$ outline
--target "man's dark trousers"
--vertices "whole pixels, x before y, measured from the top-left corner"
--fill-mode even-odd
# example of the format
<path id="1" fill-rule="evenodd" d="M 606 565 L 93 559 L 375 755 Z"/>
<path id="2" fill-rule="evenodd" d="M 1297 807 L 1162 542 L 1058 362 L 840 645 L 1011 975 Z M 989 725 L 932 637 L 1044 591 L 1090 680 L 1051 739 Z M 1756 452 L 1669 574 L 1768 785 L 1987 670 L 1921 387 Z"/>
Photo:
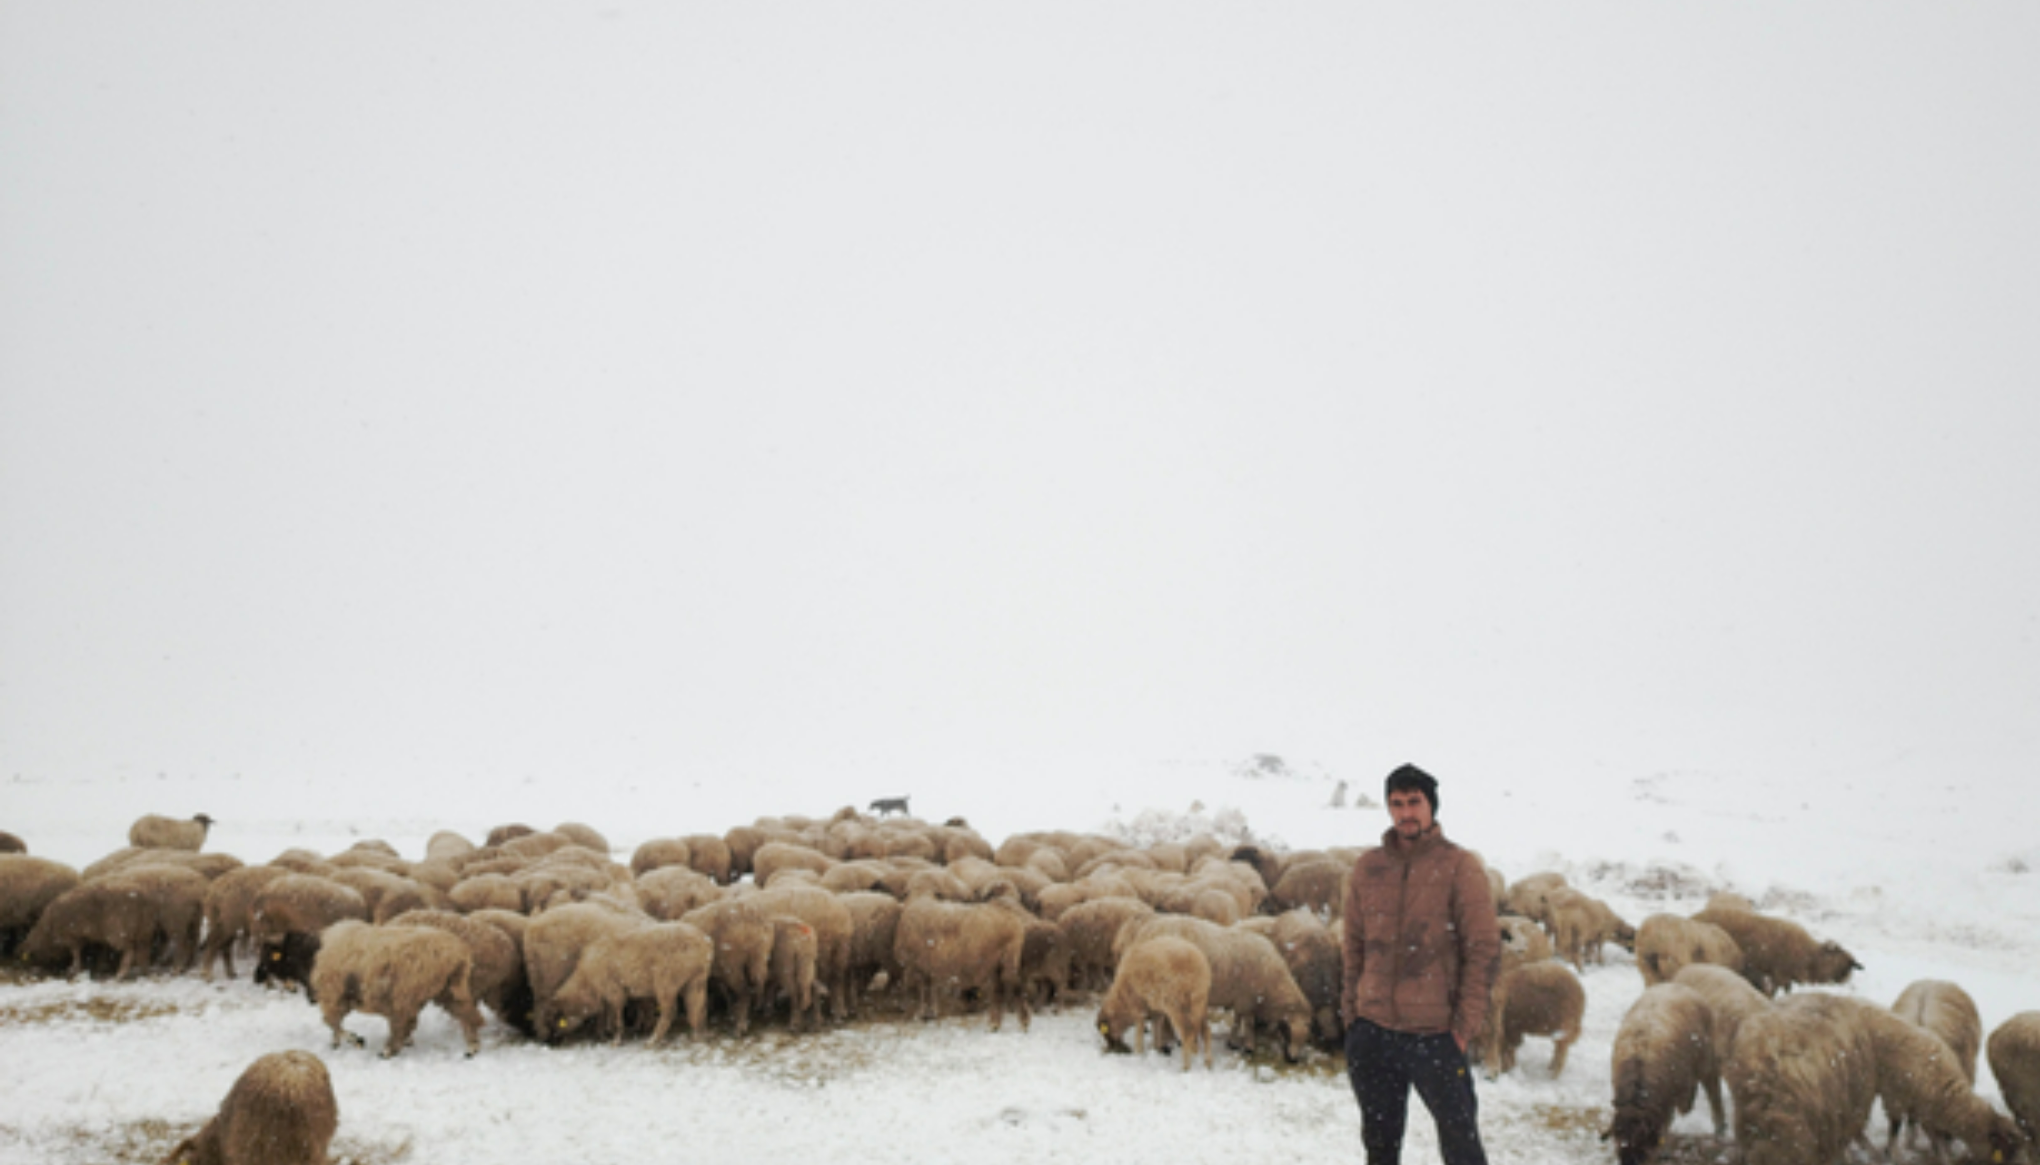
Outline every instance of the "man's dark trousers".
<path id="1" fill-rule="evenodd" d="M 1345 1046 L 1349 1077 L 1362 1113 L 1362 1134 L 1368 1165 L 1398 1165 L 1406 1126 L 1409 1092 L 1413 1087 L 1431 1112 L 1437 1127 L 1444 1165 L 1487 1165 L 1477 1126 L 1477 1103 L 1469 1062 L 1449 1033 L 1417 1034 L 1389 1030 L 1360 1019 L 1347 1029 Z"/>

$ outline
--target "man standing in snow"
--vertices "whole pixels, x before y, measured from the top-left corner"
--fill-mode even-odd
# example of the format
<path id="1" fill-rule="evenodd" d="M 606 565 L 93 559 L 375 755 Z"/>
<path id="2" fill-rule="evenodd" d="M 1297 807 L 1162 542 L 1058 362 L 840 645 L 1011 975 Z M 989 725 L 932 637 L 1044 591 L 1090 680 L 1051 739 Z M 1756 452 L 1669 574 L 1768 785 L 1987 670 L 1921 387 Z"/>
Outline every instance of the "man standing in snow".
<path id="1" fill-rule="evenodd" d="M 1412 1087 L 1434 1117 L 1445 1165 L 1485 1165 L 1467 1048 L 1481 1028 L 1501 952 L 1495 903 L 1480 859 L 1445 839 L 1436 821 L 1438 782 L 1426 772 L 1406 763 L 1386 777 L 1385 794 L 1392 822 L 1379 847 L 1362 855 L 1349 876 L 1344 899 L 1344 973 L 1341 1003 L 1349 1077 L 1359 1106 L 1368 1165 L 1399 1165 Z"/>

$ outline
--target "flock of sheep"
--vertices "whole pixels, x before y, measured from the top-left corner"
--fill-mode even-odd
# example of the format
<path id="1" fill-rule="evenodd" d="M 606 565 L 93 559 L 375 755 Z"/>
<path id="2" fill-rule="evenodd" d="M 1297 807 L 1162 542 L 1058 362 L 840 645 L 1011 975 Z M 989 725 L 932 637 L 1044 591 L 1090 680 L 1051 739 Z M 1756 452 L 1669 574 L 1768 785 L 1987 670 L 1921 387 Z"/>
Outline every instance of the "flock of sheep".
<path id="1" fill-rule="evenodd" d="M 340 1045 L 364 1043 L 343 1024 L 356 1011 L 386 1019 L 385 1058 L 407 1046 L 428 1003 L 451 1014 L 473 1056 L 487 1012 L 530 1039 L 664 1039 L 680 1020 L 697 1039 L 714 1022 L 743 1037 L 754 1022 L 805 1030 L 882 1009 L 928 1017 L 978 1007 L 995 1031 L 1011 1007 L 1024 1031 L 1038 1002 L 1097 994 L 1099 1034 L 1109 1049 L 1180 1046 L 1184 1070 L 1211 1058 L 1211 1017 L 1226 1013 L 1231 1045 L 1250 1050 L 1265 1035 L 1291 1059 L 1342 1043 L 1340 901 L 1357 850 L 1282 852 L 1202 838 L 1133 848 L 1105 836 L 1060 832 L 1017 835 L 994 847 L 959 819 L 940 825 L 843 809 L 828 819 L 770 818 L 726 831 L 649 840 L 623 864 L 587 825 L 499 826 L 479 844 L 443 831 L 415 861 L 376 841 L 327 856 L 294 849 L 256 866 L 203 849 L 210 818 L 139 820 L 126 847 L 80 870 L 28 855 L 20 840 L 0 832 L 0 953 L 51 973 L 132 975 L 155 968 L 234 976 L 236 951 L 253 952 L 255 981 L 303 989 Z M 1611 1139 L 1623 1165 L 1646 1160 L 1660 1148 L 1672 1119 L 1706 1094 L 1718 1135 L 1725 1127 L 1721 1082 L 1728 1083 L 1736 1140 L 1750 1165 L 1822 1165 L 1863 1140 L 1874 1099 L 1892 1120 L 1890 1155 L 1905 1124 L 1917 1127 L 1941 1162 L 1953 1140 L 1999 1165 L 2027 1154 L 2040 1125 L 2040 1011 L 2019 1014 L 1990 1035 L 1987 1056 L 2014 1121 L 1973 1091 L 1982 1033 L 1975 1006 L 1954 983 L 1915 983 L 1891 1009 L 1824 992 L 1774 997 L 1796 984 L 1842 983 L 1857 964 L 1841 947 L 1724 895 L 1691 918 L 1659 913 L 1632 928 L 1604 904 L 1546 873 L 1509 884 L 1490 870 L 1505 946 L 1486 1025 L 1473 1051 L 1491 1076 L 1510 1070 L 1525 1036 L 1553 1037 L 1552 1074 L 1560 1074 L 1586 1008 L 1579 972 L 1612 942 L 1633 951 L 1647 988 L 1623 1019 L 1614 1047 Z M 170 1154 L 172 1163 L 324 1162 L 338 1117 L 324 1063 L 306 1052 L 280 1052 L 251 1063 L 211 1121 Z"/>

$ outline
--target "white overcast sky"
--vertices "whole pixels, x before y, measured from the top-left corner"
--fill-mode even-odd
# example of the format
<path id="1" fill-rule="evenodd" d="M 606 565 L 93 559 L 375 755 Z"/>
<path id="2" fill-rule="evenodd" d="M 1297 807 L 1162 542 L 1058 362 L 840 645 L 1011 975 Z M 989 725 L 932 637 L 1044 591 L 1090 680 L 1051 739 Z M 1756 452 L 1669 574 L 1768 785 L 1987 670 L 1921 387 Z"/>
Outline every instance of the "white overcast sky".
<path id="1" fill-rule="evenodd" d="M 2040 755 L 2040 6 L 2026 3 L 597 3 L 0 3 L 0 777 L 192 771 L 395 780 L 857 767 L 919 790 L 1003 760 L 1275 753 L 1369 771 L 1406 758 L 1549 776 L 1583 763 L 1771 765 L 1783 775 L 1902 763 L 1991 765 L 2028 780 Z"/>

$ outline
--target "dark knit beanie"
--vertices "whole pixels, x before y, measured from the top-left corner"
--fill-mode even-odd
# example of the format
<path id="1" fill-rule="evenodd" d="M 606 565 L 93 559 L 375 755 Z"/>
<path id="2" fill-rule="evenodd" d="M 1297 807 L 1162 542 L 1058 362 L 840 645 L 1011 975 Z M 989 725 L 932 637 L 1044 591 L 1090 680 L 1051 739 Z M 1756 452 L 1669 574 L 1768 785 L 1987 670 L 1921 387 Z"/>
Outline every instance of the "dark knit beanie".
<path id="1" fill-rule="evenodd" d="M 1403 764 L 1389 774 L 1384 783 L 1384 796 L 1398 792 L 1418 791 L 1428 799 L 1433 816 L 1437 814 L 1439 806 L 1438 782 L 1433 776 L 1412 764 Z"/>

